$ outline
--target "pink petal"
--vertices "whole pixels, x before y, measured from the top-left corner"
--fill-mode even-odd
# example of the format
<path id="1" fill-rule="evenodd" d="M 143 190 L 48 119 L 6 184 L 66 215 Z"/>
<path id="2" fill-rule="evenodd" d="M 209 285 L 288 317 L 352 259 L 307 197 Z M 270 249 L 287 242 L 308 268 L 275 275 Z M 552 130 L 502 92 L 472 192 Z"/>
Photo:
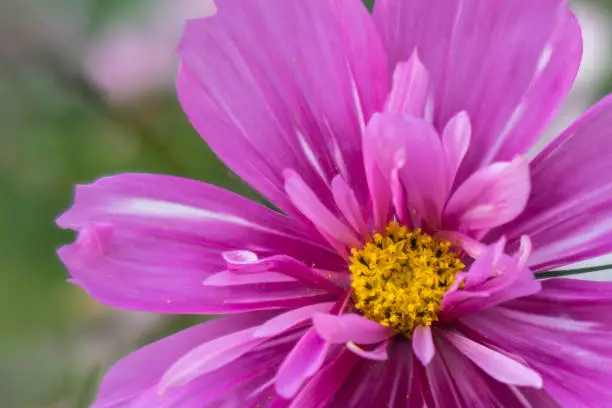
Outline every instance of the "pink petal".
<path id="1" fill-rule="evenodd" d="M 352 229 L 350 228 L 327 208 L 320 200 L 315 193 L 294 170 L 285 170 L 285 176 L 286 180 L 285 187 L 288 196 L 293 204 L 323 235 L 333 238 L 331 243 L 352 248 L 361 246 L 361 242 Z"/>
<path id="2" fill-rule="evenodd" d="M 306 333 L 299 341 L 280 366 L 275 383 L 277 393 L 287 399 L 294 397 L 308 378 L 316 374 L 323 364 L 329 348 L 329 343 L 319 337 L 314 329 L 310 329 Z"/>
<path id="3" fill-rule="evenodd" d="M 340 388 L 336 391 L 333 398 L 327 406 L 332 407 L 389 407 L 420 408 L 424 406 L 420 388 L 420 381 L 415 362 L 408 341 L 401 340 L 390 342 L 388 349 L 389 359 L 382 361 L 377 361 L 366 359 L 360 359 L 353 367 Z"/>
<path id="4" fill-rule="evenodd" d="M 535 371 L 521 363 L 505 355 L 488 348 L 461 335 L 451 331 L 445 331 L 444 336 L 456 347 L 484 371 L 500 382 L 512 385 L 541 388 L 543 385 L 541 376 Z"/>
<path id="5" fill-rule="evenodd" d="M 365 204 L 366 192 L 361 147 L 361 130 L 371 113 L 382 109 L 388 88 L 386 56 L 377 32 L 365 7 L 355 0 L 343 0 L 307 2 L 300 0 L 226 0 L 218 4 L 218 13 L 211 18 L 188 21 L 179 49 L 182 65 L 178 79 L 178 93 L 183 108 L 194 126 L 219 157 L 236 173 L 283 210 L 293 214 L 293 208 L 284 192 L 283 169 L 290 168 L 296 170 L 321 198 L 326 205 L 332 202 L 327 183 L 339 172 L 346 178 L 361 204 Z"/>
<path id="6" fill-rule="evenodd" d="M 377 0 L 374 12 L 374 19 L 387 48 L 391 64 L 407 60 L 415 48 L 429 74 L 434 94 L 434 122 L 439 131 L 457 112 L 466 111 L 472 122 L 471 144 L 478 147 L 468 150 L 459 175 L 459 183 L 479 168 L 495 161 L 507 161 L 529 149 L 568 92 L 578 70 L 581 54 L 580 31 L 564 0 L 473 1 L 451 0 Z"/>
<path id="7" fill-rule="evenodd" d="M 435 348 L 432 335 L 431 328 L 429 327 L 419 327 L 421 326 L 415 328 L 412 339 L 412 345 L 414 353 L 421 362 L 425 366 L 429 364 L 433 358 L 435 353 Z"/>
<path id="8" fill-rule="evenodd" d="M 352 313 L 337 315 L 318 313 L 313 316 L 313 324 L 318 334 L 324 339 L 334 344 L 345 343 L 349 341 L 359 344 L 373 344 L 378 343 L 387 339 L 393 335 L 392 330 L 366 318 L 356 314 Z"/>
<path id="9" fill-rule="evenodd" d="M 263 339 L 257 339 L 252 336 L 257 327 L 252 327 L 247 329 L 216 338 L 197 347 L 187 353 L 172 365 L 165 373 L 161 380 L 159 392 L 163 394 L 166 389 L 172 387 L 181 386 L 202 375 L 216 370 L 230 363 L 250 351 L 263 342 Z"/>
<path id="10" fill-rule="evenodd" d="M 311 286 L 320 288 L 332 294 L 341 295 L 345 294 L 346 290 L 342 287 L 340 287 L 338 282 L 334 281 L 334 275 L 328 272 L 327 277 L 317 270 L 302 263 L 291 257 L 284 255 L 275 255 L 248 263 L 244 262 L 239 264 L 227 264 L 235 274 L 255 274 L 259 275 L 263 272 L 278 272 L 290 277 L 306 286 Z"/>
<path id="11" fill-rule="evenodd" d="M 431 364 L 421 371 L 424 381 L 422 388 L 427 407 L 435 408 L 458 407 L 523 407 L 554 408 L 560 406 L 548 394 L 545 390 L 531 388 L 511 386 L 497 381 L 485 373 L 442 336 L 436 338 L 437 354 Z M 457 378 L 456 373 L 461 373 L 461 380 Z"/>
<path id="12" fill-rule="evenodd" d="M 416 50 L 407 62 L 401 62 L 396 65 L 393 76 L 393 85 L 385 104 L 384 113 L 405 114 L 423 118 L 426 103 L 428 88 L 428 75 L 426 70 L 419 59 Z"/>
<path id="13" fill-rule="evenodd" d="M 314 313 L 329 311 L 334 304 L 330 302 L 328 303 L 321 303 L 307 306 L 291 310 L 281 314 L 269 320 L 263 324 L 254 332 L 253 336 L 258 338 L 275 336 L 282 333 L 291 328 L 311 318 Z"/>
<path id="14" fill-rule="evenodd" d="M 468 290 L 480 287 L 483 284 L 491 277 L 496 274 L 494 267 L 497 265 L 500 258 L 504 251 L 506 243 L 506 241 L 503 237 L 498 242 L 488 247 L 484 253 L 479 257 L 475 261 L 470 267 L 466 277 L 464 289 Z"/>
<path id="15" fill-rule="evenodd" d="M 332 180 L 332 192 L 337 206 L 353 229 L 361 235 L 361 237 L 366 238 L 369 236 L 369 229 L 365 221 L 363 212 L 356 198 L 354 193 L 343 178 L 339 175 Z"/>
<path id="16" fill-rule="evenodd" d="M 529 256 L 529 248 L 528 239 L 524 238 L 525 245 L 520 252 L 511 257 L 503 252 L 505 243 L 504 238 L 493 245 L 488 246 L 483 253 L 478 256 L 467 272 L 462 273 L 461 279 L 464 283 L 463 288 L 457 283 L 448 291 L 443 300 L 440 319 L 446 321 L 452 321 L 462 316 L 506 302 L 513 299 L 535 294 L 540 291 L 541 287 L 540 281 L 536 280 L 532 271 L 525 267 L 524 259 Z"/>
<path id="17" fill-rule="evenodd" d="M 280 273 L 268 272 L 249 274 L 241 274 L 230 271 L 223 271 L 212 275 L 211 275 L 203 281 L 203 285 L 208 286 L 224 287 L 235 286 L 248 285 L 264 283 L 295 282 L 295 279 L 292 278 Z"/>
<path id="18" fill-rule="evenodd" d="M 511 224 L 495 231 L 492 235 L 506 234 L 516 249 L 521 234 L 530 236 L 534 249 L 528 265 L 535 270 L 540 271 L 606 254 L 612 251 L 612 209 L 610 205 L 612 198 L 612 165 L 610 129 L 612 125 L 612 98 L 608 97 L 601 101 L 579 119 L 534 159 L 532 165 L 532 194 L 522 215 Z"/>
<path id="19" fill-rule="evenodd" d="M 399 115 L 385 114 L 376 114 L 368 125 L 366 138 L 371 138 L 377 153 L 378 165 L 390 182 L 391 176 L 394 171 L 398 171 L 399 178 L 406 191 L 409 209 L 433 225 L 439 223 L 440 214 L 445 201 L 447 192 L 446 165 L 443 149 L 438 135 L 433 127 L 428 123 L 421 119 Z"/>
<path id="20" fill-rule="evenodd" d="M 448 121 L 444 129 L 442 136 L 442 142 L 445 154 L 446 160 L 448 183 L 448 189 L 452 188 L 457 172 L 469 148 L 471 135 L 471 126 L 469 116 L 464 112 L 460 112 Z"/>
<path id="21" fill-rule="evenodd" d="M 457 226 L 458 230 L 480 230 L 489 229 L 506 223 L 517 217 L 524 209 L 530 193 L 529 166 L 526 160 L 518 158 L 511 162 L 496 163 L 479 170 L 458 187 L 446 206 L 444 217 L 447 222 Z"/>
<path id="22" fill-rule="evenodd" d="M 377 150 L 378 141 L 376 136 L 372 137 L 370 130 L 367 130 L 363 139 L 364 161 L 367 182 L 370 193 L 371 201 L 370 205 L 371 209 L 371 216 L 373 224 L 372 229 L 375 232 L 383 232 L 390 220 L 392 215 L 392 193 L 389 181 L 389 175 L 382 171 L 388 167 L 385 162 L 383 167 L 379 162 Z"/>
<path id="23" fill-rule="evenodd" d="M 164 373 L 173 363 L 195 347 L 219 337 L 227 335 L 261 323 L 271 316 L 270 312 L 255 312 L 211 320 L 207 322 L 182 331 L 144 347 L 121 360 L 112 367 L 102 381 L 94 407 L 109 407 L 131 398 L 137 398 L 150 390 L 155 391 Z"/>
<path id="24" fill-rule="evenodd" d="M 329 401 L 333 398 L 339 388 L 343 385 L 344 381 L 359 360 L 356 356 L 349 352 L 344 351 L 330 363 L 320 370 L 296 396 L 291 403 L 290 408 L 318 408 L 328 406 Z"/>
<path id="25" fill-rule="evenodd" d="M 612 363 L 612 319 L 609 311 L 612 306 L 612 284 L 608 282 L 592 282 L 573 279 L 550 279 L 542 282 L 543 289 L 538 294 L 509 302 L 502 307 L 496 307 L 462 318 L 461 323 L 482 343 L 492 345 L 521 358 L 542 375 L 546 391 L 556 399 L 561 406 L 576 407 L 589 407 L 606 406 L 612 396 L 612 392 L 608 386 L 612 378 L 609 368 Z M 571 388 L 566 384 L 575 384 Z"/>
<path id="26" fill-rule="evenodd" d="M 387 346 L 388 348 L 389 342 L 385 341 L 371 350 L 365 350 L 360 347 L 352 341 L 346 342 L 346 348 L 362 358 L 377 361 L 383 361 L 388 359 Z"/>
<path id="27" fill-rule="evenodd" d="M 343 270 L 345 263 L 330 250 L 309 238 L 300 225 L 281 215 L 219 188 L 189 180 L 162 176 L 128 174 L 101 179 L 90 186 L 78 187 L 74 206 L 57 220 L 61 226 L 79 231 L 77 242 L 63 247 L 57 252 L 75 281 L 97 299 L 116 307 L 174 313 L 225 313 L 292 305 L 301 306 L 312 303 L 313 296 L 321 298 L 323 292 L 297 281 L 262 281 L 249 285 L 218 287 L 203 286 L 203 282 L 212 275 L 226 269 L 222 254 L 227 257 L 230 249 L 245 249 L 267 254 L 292 253 L 304 260 L 334 270 Z"/>

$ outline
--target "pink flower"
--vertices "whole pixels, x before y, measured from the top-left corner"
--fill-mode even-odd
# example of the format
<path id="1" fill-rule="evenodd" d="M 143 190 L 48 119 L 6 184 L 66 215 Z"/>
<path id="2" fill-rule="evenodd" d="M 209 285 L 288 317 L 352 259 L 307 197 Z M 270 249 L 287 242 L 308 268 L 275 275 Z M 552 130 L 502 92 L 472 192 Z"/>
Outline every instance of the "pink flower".
<path id="1" fill-rule="evenodd" d="M 75 281 L 98 300 L 117 307 L 166 313 L 230 314 L 184 331 L 146 347 L 119 362 L 105 377 L 93 407 L 493 407 L 610 407 L 612 372 L 612 284 L 565 279 L 536 280 L 541 272 L 612 251 L 612 99 L 603 99 L 530 162 L 524 157 L 572 85 L 581 57 L 581 31 L 564 0 L 469 1 L 451 0 L 378 0 L 372 19 L 359 0 L 220 0 L 216 16 L 188 22 L 179 49 L 182 62 L 177 84 L 180 100 L 193 125 L 226 164 L 279 208 L 282 214 L 210 185 L 174 177 L 128 174 L 105 178 L 77 190 L 74 206 L 59 219 L 59 226 L 79 231 L 77 242 L 58 251 Z"/>
<path id="2" fill-rule="evenodd" d="M 176 63 L 174 45 L 179 37 L 186 18 L 204 17 L 214 13 L 215 7 L 212 0 L 149 0 L 146 5 L 151 10 L 138 20 L 117 22 L 108 27 L 99 38 L 95 39 L 87 51 L 84 60 L 84 70 L 89 79 L 114 102 L 122 103 L 131 102 L 135 99 L 150 95 L 158 91 L 167 89 L 174 79 Z"/>

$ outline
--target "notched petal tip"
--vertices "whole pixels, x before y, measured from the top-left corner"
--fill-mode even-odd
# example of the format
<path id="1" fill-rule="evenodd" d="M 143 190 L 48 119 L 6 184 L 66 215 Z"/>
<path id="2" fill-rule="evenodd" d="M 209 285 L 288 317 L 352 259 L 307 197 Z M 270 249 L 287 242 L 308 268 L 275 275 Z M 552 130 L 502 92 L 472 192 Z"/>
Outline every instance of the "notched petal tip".
<path id="1" fill-rule="evenodd" d="M 108 253 L 113 233 L 114 228 L 111 224 L 103 223 L 90 223 L 79 231 L 77 238 L 74 245 L 79 254 L 90 256 L 102 256 Z"/>

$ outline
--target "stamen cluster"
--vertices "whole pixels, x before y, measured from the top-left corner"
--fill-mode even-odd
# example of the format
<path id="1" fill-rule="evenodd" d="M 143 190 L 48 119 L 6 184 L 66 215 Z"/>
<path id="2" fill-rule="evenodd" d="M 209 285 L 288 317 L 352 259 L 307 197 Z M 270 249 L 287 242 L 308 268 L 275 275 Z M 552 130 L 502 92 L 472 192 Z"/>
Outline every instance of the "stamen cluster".
<path id="1" fill-rule="evenodd" d="M 352 274 L 353 299 L 356 309 L 368 318 L 404 334 L 411 335 L 416 326 L 430 326 L 437 319 L 443 297 L 455 280 L 455 274 L 465 267 L 456 253 L 452 250 L 449 242 L 436 240 L 419 229 L 411 231 L 406 227 L 393 222 L 388 225 L 384 234 L 377 233 L 362 249 L 352 249 L 351 263 L 349 267 Z"/>

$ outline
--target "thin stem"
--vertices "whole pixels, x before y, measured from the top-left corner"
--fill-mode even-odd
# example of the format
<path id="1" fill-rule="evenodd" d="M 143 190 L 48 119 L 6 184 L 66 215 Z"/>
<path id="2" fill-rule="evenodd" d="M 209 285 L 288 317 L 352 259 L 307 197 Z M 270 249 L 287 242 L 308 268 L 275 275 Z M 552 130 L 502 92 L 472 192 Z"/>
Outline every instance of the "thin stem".
<path id="1" fill-rule="evenodd" d="M 612 264 L 606 264 L 608 265 L 603 265 L 591 267 L 575 269 L 565 270 L 556 270 L 539 273 L 536 275 L 537 279 L 541 279 L 555 277 L 559 277 L 577 275 L 587 273 L 600 271 L 607 270 L 612 270 Z"/>

